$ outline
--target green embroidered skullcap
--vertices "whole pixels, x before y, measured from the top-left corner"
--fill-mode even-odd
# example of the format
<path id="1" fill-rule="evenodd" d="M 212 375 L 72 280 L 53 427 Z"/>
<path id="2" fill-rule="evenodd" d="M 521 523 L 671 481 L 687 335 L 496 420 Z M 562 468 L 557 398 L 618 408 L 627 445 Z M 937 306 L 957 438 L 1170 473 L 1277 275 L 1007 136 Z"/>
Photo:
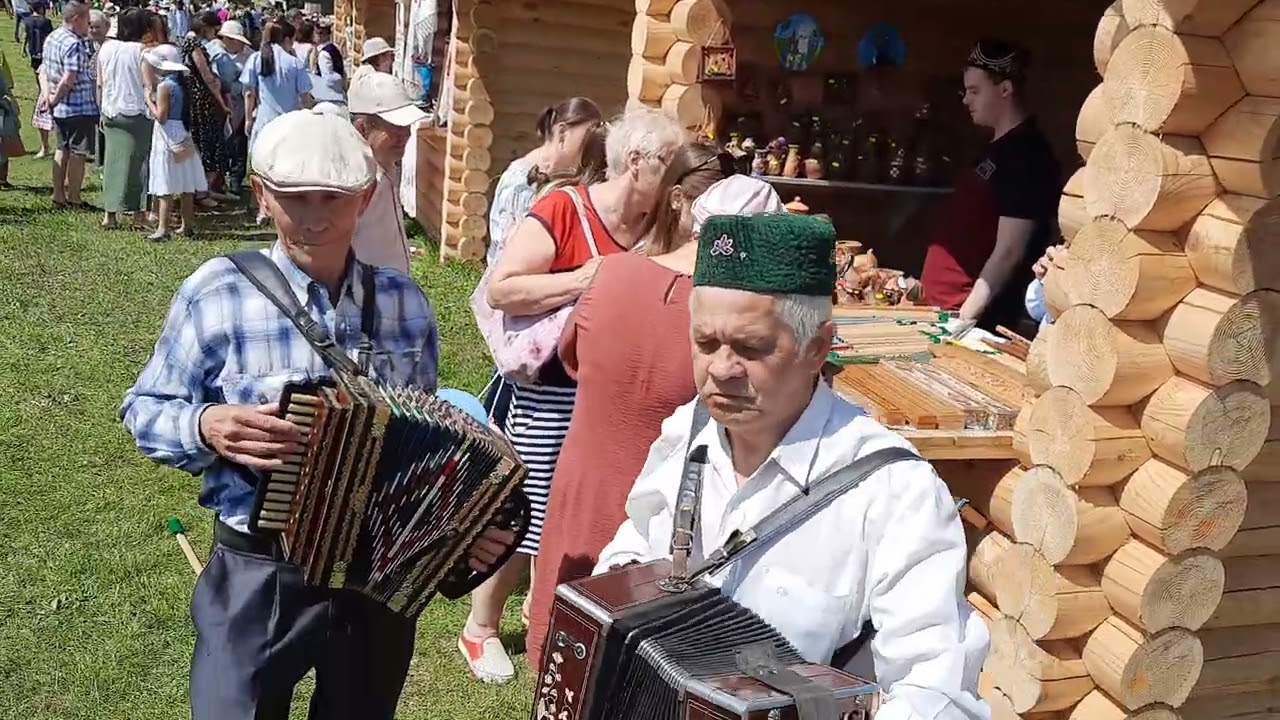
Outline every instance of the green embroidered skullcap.
<path id="1" fill-rule="evenodd" d="M 793 294 L 830 297 L 835 288 L 836 272 L 834 263 L 835 231 L 831 224 L 813 216 L 787 213 L 752 215 L 730 215 L 714 216 L 705 221 L 699 234 L 698 252 L 693 280 L 695 286 L 719 287 L 771 294 Z"/>

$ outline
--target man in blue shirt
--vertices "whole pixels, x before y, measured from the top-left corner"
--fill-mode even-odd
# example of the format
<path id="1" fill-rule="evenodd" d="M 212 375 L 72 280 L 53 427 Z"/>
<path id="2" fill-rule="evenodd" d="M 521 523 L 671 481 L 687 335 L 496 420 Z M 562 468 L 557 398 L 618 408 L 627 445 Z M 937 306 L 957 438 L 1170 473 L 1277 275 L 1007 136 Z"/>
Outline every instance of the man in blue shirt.
<path id="1" fill-rule="evenodd" d="M 275 468 L 304 441 L 299 429 L 278 414 L 277 403 L 284 383 L 327 375 L 329 369 L 288 318 L 223 256 L 203 263 L 177 290 L 153 355 L 122 402 L 121 417 L 142 451 L 151 459 L 203 476 L 200 503 L 216 512 L 215 546 L 192 594 L 191 613 L 197 632 L 190 691 L 193 720 L 287 719 L 294 686 L 313 667 L 318 675 L 310 718 L 392 720 L 413 651 L 415 623 L 354 592 L 306 585 L 298 568 L 286 562 L 275 539 L 249 531 L 249 518 L 260 473 Z M 419 287 L 403 272 L 356 263 L 350 248 L 357 218 L 372 196 L 377 167 L 370 149 L 348 121 L 297 110 L 264 127 L 252 155 L 254 191 L 262 208 L 276 222 L 277 242 L 264 252 L 282 273 L 297 300 L 342 351 L 355 359 L 361 338 L 362 303 L 375 302 L 370 374 L 383 382 L 436 390 L 439 337 L 432 309 Z M 514 540 L 510 533 L 489 529 L 471 553 L 472 567 L 485 571 Z M 372 274 L 373 297 L 365 296 L 367 274 Z M 297 138 L 308 138 L 307 148 L 298 149 Z"/>

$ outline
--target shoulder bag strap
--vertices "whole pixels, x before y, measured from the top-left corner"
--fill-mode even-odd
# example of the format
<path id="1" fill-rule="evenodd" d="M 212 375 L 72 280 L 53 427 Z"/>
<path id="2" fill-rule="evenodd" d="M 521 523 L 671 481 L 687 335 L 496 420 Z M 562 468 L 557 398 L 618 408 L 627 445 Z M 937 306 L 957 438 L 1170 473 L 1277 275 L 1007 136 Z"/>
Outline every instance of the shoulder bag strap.
<path id="1" fill-rule="evenodd" d="M 875 451 L 857 459 L 850 465 L 838 469 L 810 484 L 808 492 L 795 496 L 752 528 L 734 531 L 723 547 L 716 550 L 690 576 L 691 581 L 720 570 L 733 562 L 749 549 L 784 533 L 811 517 L 837 497 L 855 488 L 871 475 L 884 467 L 897 462 L 922 459 L 915 452 L 902 448 L 892 447 Z"/>
<path id="2" fill-rule="evenodd" d="M 338 348 L 325 328 L 317 322 L 297 300 L 280 269 L 265 255 L 257 251 L 243 251 L 226 256 L 241 273 L 291 321 L 328 367 L 335 371 L 359 375 L 361 369 Z"/>
<path id="3" fill-rule="evenodd" d="M 696 531 L 697 517 L 700 506 L 702 482 L 707 460 L 707 448 L 704 444 L 693 448 L 694 440 L 708 424 L 710 418 L 708 409 L 702 399 L 696 398 L 688 440 L 685 450 L 685 459 L 673 519 L 673 527 L 670 546 L 672 567 L 671 576 L 673 582 L 680 583 L 688 574 L 688 564 Z"/>
<path id="4" fill-rule="evenodd" d="M 377 314 L 376 281 L 374 267 L 355 260 L 356 265 L 359 269 L 361 277 L 362 296 L 360 300 L 361 316 L 361 338 L 358 347 L 358 362 L 361 373 L 367 376 L 370 371 L 373 341 L 376 332 Z"/>
<path id="5" fill-rule="evenodd" d="M 596 241 L 586 210 L 584 202 L 582 198 L 574 187 L 569 187 L 561 189 L 571 197 L 576 208 L 579 219 L 591 253 L 593 257 L 599 257 L 599 253 Z"/>

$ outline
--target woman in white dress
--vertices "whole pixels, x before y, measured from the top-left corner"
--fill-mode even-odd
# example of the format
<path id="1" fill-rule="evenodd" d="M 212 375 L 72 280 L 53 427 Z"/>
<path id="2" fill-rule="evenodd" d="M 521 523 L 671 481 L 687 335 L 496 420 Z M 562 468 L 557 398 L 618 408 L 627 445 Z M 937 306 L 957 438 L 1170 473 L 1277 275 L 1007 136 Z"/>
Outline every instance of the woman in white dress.
<path id="1" fill-rule="evenodd" d="M 150 172 L 149 191 L 158 201 L 158 223 L 156 231 L 147 238 L 154 242 L 169 238 L 174 198 L 180 198 L 181 224 L 176 231 L 189 239 L 194 236 L 194 193 L 207 191 L 207 181 L 199 155 L 186 125 L 186 100 L 181 77 L 190 70 L 183 64 L 180 49 L 170 44 L 163 44 L 148 52 L 145 57 L 160 78 L 148 102 L 154 121 L 149 168 Z"/>

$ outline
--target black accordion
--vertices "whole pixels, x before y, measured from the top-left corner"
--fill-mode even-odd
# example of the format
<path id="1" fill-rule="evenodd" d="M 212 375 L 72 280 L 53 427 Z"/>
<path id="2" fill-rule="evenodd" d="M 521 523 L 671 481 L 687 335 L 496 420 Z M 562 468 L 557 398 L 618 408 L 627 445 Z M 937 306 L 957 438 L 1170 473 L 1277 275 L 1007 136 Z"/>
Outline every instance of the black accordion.
<path id="1" fill-rule="evenodd" d="M 556 591 L 532 713 L 533 720 L 864 720 L 873 716 L 879 701 L 879 687 L 835 668 L 806 662 L 795 648 L 770 624 L 701 580 L 675 592 L 669 590 L 670 562 L 663 560 L 623 567 L 605 574 L 559 585 Z"/>
<path id="2" fill-rule="evenodd" d="M 467 567 L 468 552 L 486 525 L 507 526 L 521 536 L 529 523 L 528 503 L 520 488 L 526 469 L 504 437 L 441 399 L 418 389 L 385 387 L 363 376 L 345 376 L 341 379 L 287 384 L 280 400 L 282 416 L 304 429 L 306 445 L 258 485 L 249 527 L 256 532 L 277 532 L 285 558 L 298 566 L 309 584 L 356 590 L 406 616 L 416 616 L 437 593 L 453 599 L 466 594 L 485 578 Z"/>

